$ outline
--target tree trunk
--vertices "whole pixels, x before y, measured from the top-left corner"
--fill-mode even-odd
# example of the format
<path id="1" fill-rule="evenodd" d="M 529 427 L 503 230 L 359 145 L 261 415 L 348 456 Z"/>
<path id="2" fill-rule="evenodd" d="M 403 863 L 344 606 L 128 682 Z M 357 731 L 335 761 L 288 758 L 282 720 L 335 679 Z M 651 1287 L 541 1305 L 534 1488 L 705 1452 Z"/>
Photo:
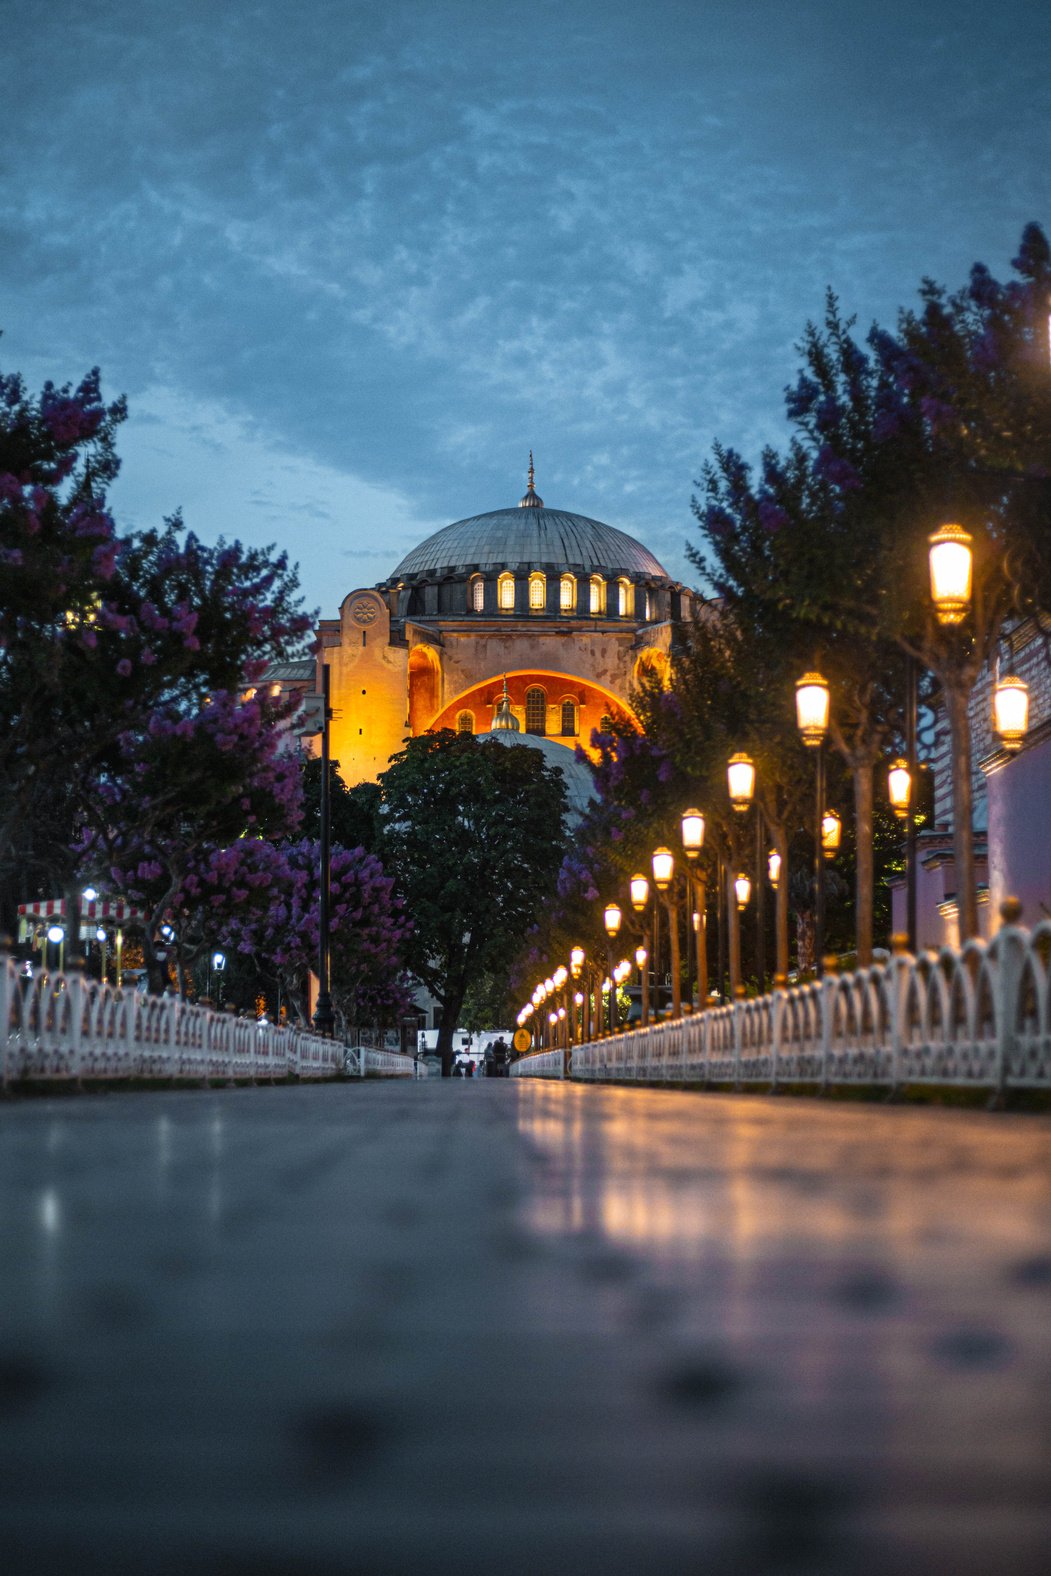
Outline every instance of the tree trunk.
<path id="1" fill-rule="evenodd" d="M 813 971 L 815 967 L 815 917 L 813 911 L 796 910 L 796 921 L 797 967 L 801 973 Z"/>
<path id="2" fill-rule="evenodd" d="M 974 853 L 972 780 L 971 775 L 971 741 L 968 708 L 970 685 L 959 676 L 953 675 L 943 680 L 945 700 L 950 732 L 953 811 L 953 833 L 956 891 L 959 920 L 959 943 L 978 935 L 977 900 Z"/>
<path id="3" fill-rule="evenodd" d="M 857 963 L 860 968 L 872 963 L 874 895 L 873 822 L 873 761 L 861 764 L 852 763 L 855 809 L 856 905 L 856 941 Z"/>
<path id="4" fill-rule="evenodd" d="M 441 1000 L 442 1014 L 442 1021 L 439 1027 L 436 1052 L 440 1059 L 442 1077 L 451 1077 L 454 1062 L 453 1035 L 462 1006 L 465 990 L 461 988 L 456 995 Z"/>

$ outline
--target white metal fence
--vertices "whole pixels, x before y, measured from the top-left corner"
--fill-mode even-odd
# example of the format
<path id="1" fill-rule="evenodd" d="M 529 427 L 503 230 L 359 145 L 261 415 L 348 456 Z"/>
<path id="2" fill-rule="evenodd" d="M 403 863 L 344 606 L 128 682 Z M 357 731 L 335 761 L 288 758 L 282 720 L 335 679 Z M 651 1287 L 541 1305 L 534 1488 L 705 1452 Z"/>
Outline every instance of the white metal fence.
<path id="1" fill-rule="evenodd" d="M 190 1081 L 331 1078 L 344 1069 L 344 1046 L 339 1042 L 304 1031 L 239 1018 L 171 998 L 113 989 L 73 973 L 26 976 L 11 958 L 0 962 L 0 1087 L 21 1080 L 157 1079 Z"/>
<path id="2" fill-rule="evenodd" d="M 1006 922 L 991 943 L 976 941 L 920 956 L 896 955 L 884 964 L 838 975 L 572 1048 L 570 1076 L 578 1080 L 781 1086 L 944 1085 L 1002 1090 L 1051 1088 L 1051 922 L 1044 921 L 1032 930 Z M 514 1076 L 562 1077 L 562 1053 L 547 1051 L 523 1058 L 512 1066 Z"/>
<path id="3" fill-rule="evenodd" d="M 415 1057 L 397 1051 L 359 1044 L 355 1046 L 347 1047 L 345 1051 L 344 1070 L 352 1076 L 414 1077 L 422 1075 Z"/>

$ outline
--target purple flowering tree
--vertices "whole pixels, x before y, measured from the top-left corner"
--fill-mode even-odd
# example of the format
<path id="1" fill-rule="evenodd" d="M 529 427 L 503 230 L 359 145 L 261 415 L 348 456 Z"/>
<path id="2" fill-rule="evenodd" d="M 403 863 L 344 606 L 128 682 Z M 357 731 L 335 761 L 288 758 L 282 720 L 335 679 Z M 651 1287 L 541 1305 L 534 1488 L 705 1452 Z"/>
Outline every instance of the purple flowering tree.
<path id="1" fill-rule="evenodd" d="M 108 594 L 114 575 L 119 540 L 104 495 L 118 468 L 113 436 L 125 413 L 124 401 L 103 402 L 97 369 L 75 387 L 46 384 L 39 396 L 30 395 L 19 376 L 0 373 L 0 897 L 4 927 L 12 926 L 14 903 L 44 887 L 52 895 L 72 884 L 75 862 L 67 833 L 72 820 L 72 786 L 82 766 L 83 708 L 69 698 L 77 685 L 83 657 L 79 636 Z"/>
<path id="2" fill-rule="evenodd" d="M 316 968 L 320 925 L 319 845 L 308 838 L 281 846 L 259 843 L 237 856 L 231 849 L 214 858 L 193 885 L 193 901 L 208 904 L 220 921 L 219 936 L 224 945 L 250 957 L 261 972 L 276 980 L 304 1023 L 308 1020 L 309 975 Z M 332 849 L 330 936 L 333 1004 L 342 1027 L 395 1023 L 409 1006 L 409 994 L 403 981 L 403 956 L 411 927 L 378 858 L 360 849 Z M 231 904 L 227 896 L 232 879 L 243 900 Z M 259 901 L 251 897 L 253 875 Z"/>

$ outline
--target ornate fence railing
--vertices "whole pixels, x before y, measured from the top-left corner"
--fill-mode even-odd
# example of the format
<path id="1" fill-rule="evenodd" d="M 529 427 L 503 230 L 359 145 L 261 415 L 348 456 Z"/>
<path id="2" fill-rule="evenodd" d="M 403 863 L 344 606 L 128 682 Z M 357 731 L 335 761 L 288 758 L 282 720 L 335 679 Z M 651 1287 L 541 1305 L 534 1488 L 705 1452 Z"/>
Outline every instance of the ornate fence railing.
<path id="1" fill-rule="evenodd" d="M 397 1051 L 359 1044 L 345 1048 L 344 1070 L 352 1076 L 416 1077 L 418 1071 L 416 1057 Z"/>
<path id="2" fill-rule="evenodd" d="M 970 941 L 960 950 L 947 948 L 916 957 L 899 953 L 883 964 L 836 975 L 679 1019 L 625 1032 L 571 1049 L 569 1077 L 587 1081 L 783 1086 L 865 1086 L 946 1085 L 995 1090 L 1051 1088 L 1051 922 L 1043 921 L 1032 930 L 1006 921 L 992 942 Z M 562 1051 L 544 1051 L 521 1059 L 511 1067 L 515 1077 L 562 1077 Z"/>
<path id="3" fill-rule="evenodd" d="M 244 1019 L 168 997 L 158 997 L 99 985 L 77 973 L 25 975 L 11 958 L 0 960 L 0 1087 L 16 1081 L 139 1080 L 215 1081 L 331 1078 L 344 1069 L 343 1043 L 297 1029 Z"/>

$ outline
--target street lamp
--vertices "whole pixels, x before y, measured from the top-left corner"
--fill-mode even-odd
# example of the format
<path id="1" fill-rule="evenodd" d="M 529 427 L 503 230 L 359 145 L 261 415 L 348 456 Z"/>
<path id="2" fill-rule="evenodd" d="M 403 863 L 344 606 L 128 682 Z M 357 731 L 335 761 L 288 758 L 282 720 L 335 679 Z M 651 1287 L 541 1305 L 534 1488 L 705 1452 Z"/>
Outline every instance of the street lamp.
<path id="1" fill-rule="evenodd" d="M 648 960 L 648 953 L 646 947 L 641 945 L 635 949 L 635 960 L 640 972 L 644 970 Z"/>
<path id="2" fill-rule="evenodd" d="M 744 753 L 738 752 L 731 757 L 727 765 L 728 792 L 734 810 L 744 814 L 749 809 L 754 796 L 756 772 L 753 761 Z"/>
<path id="3" fill-rule="evenodd" d="M 931 597 L 938 622 L 949 626 L 961 623 L 969 610 L 972 596 L 973 539 L 970 533 L 957 524 L 947 524 L 928 536 Z"/>
<path id="4" fill-rule="evenodd" d="M 1020 749 L 1028 727 L 1029 696 L 1027 683 L 1013 675 L 1008 675 L 998 680 L 993 691 L 993 713 L 994 729 L 1000 737 L 1003 748 L 1012 753 Z"/>
<path id="5" fill-rule="evenodd" d="M 699 853 L 704 844 L 705 830 L 705 817 L 699 809 L 686 809 L 681 818 L 681 830 L 683 846 L 687 859 L 693 863 L 697 872 L 694 877 L 695 898 L 699 905 L 702 921 L 694 924 L 699 1007 L 703 1009 L 707 993 L 707 969 L 706 938 L 703 925 L 703 916 L 706 905 L 705 871 L 696 867 Z"/>
<path id="6" fill-rule="evenodd" d="M 620 929 L 622 920 L 622 912 L 618 903 L 612 902 L 607 904 L 604 910 L 604 924 L 607 935 L 607 954 L 608 972 L 610 983 L 608 1017 L 609 1031 L 612 1035 L 614 1029 L 615 991 L 613 984 L 613 941 Z"/>
<path id="7" fill-rule="evenodd" d="M 744 872 L 740 872 L 735 876 L 734 885 L 738 911 L 743 911 L 747 906 L 750 900 L 752 883 L 750 877 Z"/>
<path id="8" fill-rule="evenodd" d="M 891 807 L 897 817 L 903 819 L 908 816 L 911 798 L 912 778 L 907 761 L 901 757 L 891 763 L 888 769 L 888 796 Z"/>
<path id="9" fill-rule="evenodd" d="M 674 856 L 668 848 L 662 846 L 656 849 L 652 856 L 652 864 L 654 883 L 659 891 L 663 893 L 667 890 L 673 878 L 674 872 Z"/>
<path id="10" fill-rule="evenodd" d="M 689 860 L 696 860 L 704 842 L 705 828 L 705 819 L 703 813 L 696 809 L 688 809 L 683 814 L 681 820 L 681 832 L 684 851 Z"/>
<path id="11" fill-rule="evenodd" d="M 775 849 L 771 849 L 768 854 L 767 859 L 768 878 L 772 888 L 776 891 L 780 879 L 781 865 L 781 854 Z"/>
<path id="12" fill-rule="evenodd" d="M 574 979 L 578 979 L 582 971 L 585 959 L 585 950 L 578 945 L 572 948 L 570 954 L 570 971 Z"/>
<path id="13" fill-rule="evenodd" d="M 631 877 L 629 885 L 631 902 L 634 912 L 643 912 L 649 900 L 649 881 L 644 874 L 637 873 Z"/>
<path id="14" fill-rule="evenodd" d="M 797 723 L 804 745 L 815 751 L 815 954 L 816 971 L 820 975 L 823 971 L 825 920 L 825 882 L 823 848 L 823 825 L 825 810 L 825 779 L 824 742 L 830 719 L 830 688 L 827 680 L 818 672 L 812 671 L 803 675 L 796 683 L 796 705 Z"/>
<path id="15" fill-rule="evenodd" d="M 840 816 L 833 810 L 827 810 L 822 818 L 821 831 L 821 839 L 822 851 L 826 859 L 831 859 L 839 849 L 842 831 L 842 824 Z"/>
<path id="16" fill-rule="evenodd" d="M 806 746 L 817 748 L 821 746 L 828 730 L 830 715 L 830 688 L 827 680 L 818 672 L 807 672 L 796 682 L 796 702 L 797 724 Z"/>

